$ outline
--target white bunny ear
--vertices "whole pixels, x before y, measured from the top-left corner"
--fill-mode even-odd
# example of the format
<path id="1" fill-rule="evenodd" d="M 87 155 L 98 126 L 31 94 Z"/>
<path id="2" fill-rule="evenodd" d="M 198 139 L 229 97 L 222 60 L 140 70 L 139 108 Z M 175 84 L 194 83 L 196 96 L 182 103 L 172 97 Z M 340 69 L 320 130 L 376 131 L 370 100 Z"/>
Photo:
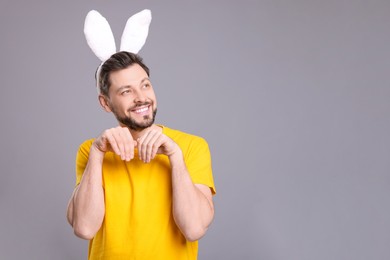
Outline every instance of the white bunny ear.
<path id="1" fill-rule="evenodd" d="M 102 61 L 108 60 L 112 54 L 116 53 L 116 49 L 115 40 L 111 29 L 109 24 L 105 18 L 98 12 L 92 9 L 87 15 L 85 21 L 84 28 L 84 32 L 87 42 L 89 46 L 98 58 Z"/>
<path id="2" fill-rule="evenodd" d="M 127 22 L 124 30 L 122 35 L 121 42 L 120 51 L 126 51 L 134 53 L 138 53 L 145 43 L 146 39 L 148 35 L 149 27 L 151 20 L 151 10 L 146 9 L 130 17 Z"/>

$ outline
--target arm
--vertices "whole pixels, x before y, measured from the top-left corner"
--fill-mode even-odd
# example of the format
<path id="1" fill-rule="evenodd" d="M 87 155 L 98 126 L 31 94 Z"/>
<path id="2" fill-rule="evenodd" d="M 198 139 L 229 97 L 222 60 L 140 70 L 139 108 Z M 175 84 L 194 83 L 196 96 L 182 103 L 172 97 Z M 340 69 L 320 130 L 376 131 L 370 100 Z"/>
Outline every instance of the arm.
<path id="1" fill-rule="evenodd" d="M 210 188 L 205 185 L 199 184 L 193 184 L 182 156 L 180 148 L 176 153 L 169 157 L 170 159 L 172 170 L 173 204 L 173 215 L 176 223 L 188 241 L 195 241 L 200 239 L 206 232 L 214 217 L 214 208 Z"/>
<path id="2" fill-rule="evenodd" d="M 92 239 L 101 227 L 104 218 L 105 210 L 104 193 L 102 183 L 102 166 L 105 152 L 112 151 L 121 156 L 125 160 L 129 161 L 133 158 L 134 150 L 133 140 L 127 128 L 118 127 L 104 131 L 102 135 L 95 140 L 90 149 L 88 161 L 79 185 L 76 187 L 68 204 L 67 215 L 68 221 L 73 228 L 76 235 L 81 238 L 86 239 Z"/>
<path id="3" fill-rule="evenodd" d="M 201 238 L 206 232 L 214 217 L 214 209 L 211 192 L 210 188 L 205 185 L 193 183 L 187 169 L 180 147 L 170 138 L 158 131 L 150 131 L 137 140 L 140 159 L 147 163 L 151 161 L 157 153 L 166 154 L 170 161 L 172 172 L 171 171 L 172 185 L 173 207 L 173 216 L 177 225 L 188 241 L 195 241 Z"/>
<path id="4" fill-rule="evenodd" d="M 74 229 L 74 232 L 78 237 L 89 240 L 93 238 L 97 231 L 99 230 L 103 220 L 105 212 L 104 195 L 102 185 L 102 164 L 104 153 L 103 155 L 92 146 L 91 147 L 88 162 L 81 181 L 79 185 L 75 189 L 69 202 L 67 215 L 68 221 Z"/>

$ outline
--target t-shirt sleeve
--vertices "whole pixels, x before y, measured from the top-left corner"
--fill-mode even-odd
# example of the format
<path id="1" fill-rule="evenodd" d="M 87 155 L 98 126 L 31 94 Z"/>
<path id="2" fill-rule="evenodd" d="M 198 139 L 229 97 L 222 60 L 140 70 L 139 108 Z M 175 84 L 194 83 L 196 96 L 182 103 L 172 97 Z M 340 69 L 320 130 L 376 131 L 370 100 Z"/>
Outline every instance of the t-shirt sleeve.
<path id="1" fill-rule="evenodd" d="M 83 143 L 80 146 L 76 156 L 76 186 L 80 183 L 81 179 L 87 164 L 89 155 L 90 148 L 92 144 L 93 140 L 88 140 Z"/>
<path id="2" fill-rule="evenodd" d="M 187 168 L 192 180 L 196 184 L 203 184 L 209 187 L 214 195 L 216 192 L 212 174 L 212 165 L 210 152 L 209 147 L 207 143 L 203 138 L 197 137 L 191 143 L 189 148 L 188 153 L 185 159 Z"/>

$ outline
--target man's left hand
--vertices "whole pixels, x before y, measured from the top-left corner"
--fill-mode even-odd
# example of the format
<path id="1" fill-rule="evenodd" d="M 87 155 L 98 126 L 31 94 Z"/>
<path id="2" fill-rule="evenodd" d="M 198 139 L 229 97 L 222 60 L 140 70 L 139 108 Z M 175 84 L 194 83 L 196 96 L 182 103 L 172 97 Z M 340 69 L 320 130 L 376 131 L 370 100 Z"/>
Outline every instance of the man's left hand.
<path id="1" fill-rule="evenodd" d="M 166 155 L 170 157 L 176 153 L 181 151 L 179 146 L 170 138 L 158 130 L 153 129 L 144 134 L 143 136 L 137 139 L 137 145 L 139 157 L 143 162 L 148 163 L 155 158 L 156 154 L 162 154 Z"/>

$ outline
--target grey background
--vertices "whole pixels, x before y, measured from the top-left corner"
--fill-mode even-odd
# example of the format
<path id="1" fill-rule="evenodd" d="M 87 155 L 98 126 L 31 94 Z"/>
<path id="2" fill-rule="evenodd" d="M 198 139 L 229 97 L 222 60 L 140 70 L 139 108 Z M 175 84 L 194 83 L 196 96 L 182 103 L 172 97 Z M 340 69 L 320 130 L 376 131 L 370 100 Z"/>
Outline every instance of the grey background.
<path id="1" fill-rule="evenodd" d="M 65 218 L 66 206 L 75 182 L 74 161 L 78 145 L 85 139 L 97 136 L 105 129 L 117 125 L 112 116 L 100 109 L 94 87 L 94 73 L 99 61 L 89 49 L 83 35 L 84 17 L 89 10 L 96 9 L 104 15 L 110 23 L 118 44 L 125 22 L 129 16 L 145 8 L 152 9 L 153 18 L 147 43 L 140 53 L 150 67 L 159 104 L 158 123 L 205 137 L 209 143 L 213 158 L 214 177 L 217 187 L 215 220 L 207 235 L 200 242 L 199 259 L 262 259 L 269 260 L 390 259 L 390 121 L 389 117 L 390 107 L 390 1 L 329 0 L 323 1 L 45 1 L 2 0 L 0 4 L 1 143 L 0 220 L 0 259 L 86 259 L 88 243 L 75 237 Z"/>

